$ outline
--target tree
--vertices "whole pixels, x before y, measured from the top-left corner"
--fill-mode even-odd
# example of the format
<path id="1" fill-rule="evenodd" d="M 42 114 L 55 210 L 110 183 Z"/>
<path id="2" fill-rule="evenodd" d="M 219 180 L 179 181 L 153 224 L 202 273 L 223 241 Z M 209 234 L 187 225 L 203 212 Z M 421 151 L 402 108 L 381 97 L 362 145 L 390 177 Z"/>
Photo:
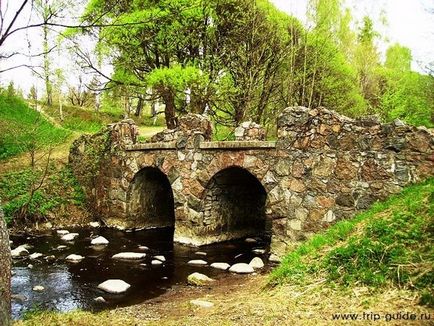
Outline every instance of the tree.
<path id="1" fill-rule="evenodd" d="M 6 326 L 11 324 L 10 314 L 11 310 L 11 259 L 8 233 L 0 201 L 0 324 Z"/>

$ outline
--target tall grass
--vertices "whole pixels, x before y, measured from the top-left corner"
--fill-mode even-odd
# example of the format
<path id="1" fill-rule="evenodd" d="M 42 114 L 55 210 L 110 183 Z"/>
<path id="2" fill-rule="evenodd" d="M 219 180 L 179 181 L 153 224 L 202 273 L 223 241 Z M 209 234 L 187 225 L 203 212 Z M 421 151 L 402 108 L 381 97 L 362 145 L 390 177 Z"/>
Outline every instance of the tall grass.
<path id="1" fill-rule="evenodd" d="M 5 159 L 29 150 L 41 148 L 52 145 L 56 145 L 65 141 L 69 134 L 67 130 L 55 127 L 38 112 L 30 108 L 22 99 L 15 97 L 10 97 L 4 94 L 0 94 L 0 160 Z"/>

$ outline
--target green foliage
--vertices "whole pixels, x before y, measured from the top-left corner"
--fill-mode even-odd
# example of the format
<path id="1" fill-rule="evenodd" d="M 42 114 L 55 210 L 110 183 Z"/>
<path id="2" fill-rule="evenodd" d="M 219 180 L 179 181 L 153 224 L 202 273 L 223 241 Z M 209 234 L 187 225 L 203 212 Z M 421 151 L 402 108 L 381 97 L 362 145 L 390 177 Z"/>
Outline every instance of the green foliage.
<path id="1" fill-rule="evenodd" d="M 38 169 L 27 168 L 16 172 L 10 172 L 0 176 L 0 197 L 2 201 L 5 218 L 8 224 L 12 222 L 24 205 L 28 203 L 28 207 L 27 218 L 32 221 L 38 221 L 45 218 L 49 214 L 61 209 L 62 205 L 66 205 L 71 204 L 80 206 L 84 203 L 85 199 L 83 191 L 69 168 L 67 167 L 58 168 L 54 166 L 50 166 L 46 177 L 41 188 L 36 190 L 32 198 L 30 198 L 31 189 L 33 184 L 38 184 L 42 179 L 44 172 Z M 24 221 L 14 221 L 19 224 Z"/>
<path id="2" fill-rule="evenodd" d="M 434 289 L 434 273 L 433 268 L 434 250 L 432 246 L 434 239 L 433 225 L 434 219 L 434 178 L 421 184 L 408 187 L 400 194 L 391 198 L 385 202 L 375 204 L 370 210 L 358 215 L 353 219 L 339 222 L 321 234 L 316 235 L 286 256 L 280 266 L 272 272 L 270 283 L 275 284 L 282 282 L 307 282 L 309 278 L 317 274 L 325 275 L 328 281 L 344 286 L 356 284 L 379 287 L 389 285 L 394 285 L 416 290 L 421 294 L 421 302 L 432 302 L 432 295 L 427 294 Z"/>
<path id="3" fill-rule="evenodd" d="M 66 130 L 55 127 L 49 122 L 38 112 L 30 108 L 22 99 L 15 97 L 10 97 L 2 91 L 0 94 L 0 125 L 2 132 L 0 135 L 0 160 L 25 152 L 59 144 L 65 141 L 69 134 Z"/>
<path id="4" fill-rule="evenodd" d="M 313 107 L 323 106 L 354 117 L 376 113 L 388 120 L 398 117 L 410 123 L 431 126 L 434 105 L 431 93 L 432 82 L 417 73 L 410 73 L 411 53 L 401 45 L 394 45 L 388 51 L 386 63 L 382 66 L 376 42 L 381 37 L 371 17 L 364 17 L 361 23 L 354 24 L 350 9 L 343 9 L 344 0 L 309 0 L 307 15 L 310 29 L 305 27 L 296 19 L 277 10 L 269 0 L 250 1 L 246 0 L 201 1 L 173 0 L 161 1 L 139 0 L 91 0 L 81 19 L 90 22 L 97 16 L 104 24 L 116 23 L 98 31 L 97 56 L 113 59 L 114 70 L 110 101 L 103 98 L 104 106 L 125 107 L 139 98 L 152 103 L 157 100 L 165 104 L 165 122 L 171 127 L 176 126 L 176 115 L 189 112 L 200 113 L 206 111 L 219 124 L 234 126 L 245 120 L 252 120 L 264 124 L 268 129 L 283 108 L 294 105 Z"/>

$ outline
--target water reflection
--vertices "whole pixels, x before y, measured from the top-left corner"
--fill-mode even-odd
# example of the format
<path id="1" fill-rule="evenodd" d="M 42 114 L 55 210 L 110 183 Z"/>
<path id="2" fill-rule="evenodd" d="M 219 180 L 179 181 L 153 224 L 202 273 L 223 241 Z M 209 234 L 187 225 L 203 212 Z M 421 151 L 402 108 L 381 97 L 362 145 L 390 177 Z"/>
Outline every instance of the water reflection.
<path id="1" fill-rule="evenodd" d="M 34 246 L 29 252 L 39 252 L 48 255 L 54 255 L 55 259 L 49 262 L 43 257 L 37 260 L 26 258 L 14 260 L 12 283 L 12 291 L 15 295 L 12 306 L 13 318 L 19 318 L 27 311 L 35 308 L 62 311 L 67 311 L 79 308 L 86 310 L 99 310 L 117 306 L 134 304 L 160 295 L 175 284 L 185 284 L 188 274 L 198 271 L 204 273 L 211 277 L 220 277 L 227 272 L 214 269 L 208 266 L 201 267 L 188 265 L 187 262 L 192 259 L 203 259 L 209 262 L 226 262 L 230 264 L 238 262 L 248 262 L 255 256 L 267 257 L 265 255 L 256 255 L 251 252 L 253 248 L 266 248 L 266 243 L 251 244 L 241 240 L 201 247 L 200 252 L 206 252 L 206 256 L 197 255 L 198 248 L 190 247 L 172 243 L 174 229 L 158 229 L 128 232 L 111 229 L 68 229 L 81 235 L 73 242 L 66 243 L 54 232 L 49 235 L 27 239 L 23 237 L 11 236 L 15 246 L 26 243 Z M 132 285 L 124 295 L 110 295 L 96 288 L 99 283 L 112 278 L 121 279 Z M 139 261 L 125 261 L 111 259 L 112 255 L 123 251 L 146 252 L 146 259 Z M 90 245 L 91 238 L 97 235 L 103 236 L 111 242 L 104 248 L 95 248 Z M 86 258 L 78 263 L 69 263 L 64 260 L 70 254 L 80 254 Z M 164 255 L 167 261 L 163 264 L 155 266 L 150 263 L 154 255 Z M 100 295 L 108 302 L 103 304 L 93 301 Z M 44 286 L 44 291 L 38 292 L 32 290 L 35 285 Z M 150 250 L 140 250 L 138 246 L 147 246 Z M 55 249 L 60 245 L 67 245 L 65 249 Z M 32 264 L 34 268 L 29 268 L 27 264 Z"/>

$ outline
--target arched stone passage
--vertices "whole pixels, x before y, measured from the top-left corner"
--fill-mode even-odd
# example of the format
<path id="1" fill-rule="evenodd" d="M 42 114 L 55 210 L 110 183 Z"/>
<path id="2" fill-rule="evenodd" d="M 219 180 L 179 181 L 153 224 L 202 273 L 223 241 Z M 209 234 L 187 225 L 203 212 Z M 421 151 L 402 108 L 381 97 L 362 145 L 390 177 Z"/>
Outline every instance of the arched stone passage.
<path id="1" fill-rule="evenodd" d="M 174 203 L 173 194 L 170 183 L 166 175 L 157 168 L 151 167 L 146 167 L 139 171 L 135 176 L 130 186 L 127 203 L 127 213 L 129 222 L 134 222 L 135 225 L 145 227 L 174 227 Z"/>
<path id="2" fill-rule="evenodd" d="M 215 236 L 221 240 L 226 240 L 238 238 L 246 236 L 265 235 L 268 228 L 266 222 L 265 207 L 267 194 L 264 188 L 257 178 L 245 169 L 238 167 L 229 167 L 215 174 L 209 182 L 204 201 L 204 223 L 206 226 L 207 236 Z"/>

